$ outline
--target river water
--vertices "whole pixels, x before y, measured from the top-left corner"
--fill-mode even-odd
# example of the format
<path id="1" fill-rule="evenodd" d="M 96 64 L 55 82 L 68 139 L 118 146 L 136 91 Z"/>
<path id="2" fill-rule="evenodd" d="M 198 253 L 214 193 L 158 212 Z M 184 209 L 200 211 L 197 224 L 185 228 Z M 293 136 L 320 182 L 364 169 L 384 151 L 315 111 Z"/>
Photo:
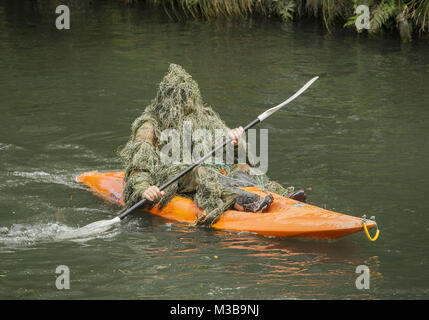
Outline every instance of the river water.
<path id="1" fill-rule="evenodd" d="M 163 14 L 144 8 L 128 8 L 107 2 L 71 7 L 71 30 L 56 31 L 54 8 L 6 1 L 0 3 L 0 295 L 4 299 L 112 299 L 429 299 L 428 246 L 428 196 L 429 44 L 423 40 L 404 45 L 396 38 L 370 39 L 340 30 L 329 36 L 316 22 L 288 25 L 265 20 L 196 22 L 171 21 Z M 122 168 L 115 151 L 128 139 L 131 123 L 155 95 L 156 87 L 171 62 L 182 65 L 198 82 L 205 101 L 213 107 L 231 127 L 247 124 L 264 110 L 286 99 L 316 74 L 321 77 L 306 93 L 259 126 L 269 129 L 269 176 L 284 184 L 305 188 L 312 204 L 356 216 L 376 216 L 381 232 L 380 238 L 372 244 L 362 232 L 336 241 L 269 238 L 252 234 L 196 229 L 146 214 L 134 215 L 113 229 L 96 237 L 71 241 L 51 240 L 57 232 L 69 231 L 94 221 L 113 218 L 119 208 L 96 197 L 75 181 L 77 175 L 88 170 L 117 170 Z M 58 265 L 67 265 L 70 271 L 70 290 L 58 290 L 55 285 Z M 370 290 L 358 290 L 355 285 L 358 265 L 367 265 L 370 271 Z"/>

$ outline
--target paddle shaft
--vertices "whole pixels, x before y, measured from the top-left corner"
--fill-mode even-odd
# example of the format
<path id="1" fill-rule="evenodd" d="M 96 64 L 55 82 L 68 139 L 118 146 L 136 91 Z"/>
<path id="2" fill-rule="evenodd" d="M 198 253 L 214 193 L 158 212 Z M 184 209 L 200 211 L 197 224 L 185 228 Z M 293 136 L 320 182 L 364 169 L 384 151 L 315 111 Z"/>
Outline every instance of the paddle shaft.
<path id="1" fill-rule="evenodd" d="M 228 138 L 224 143 L 217 146 L 204 156 L 190 166 L 162 185 L 159 189 L 161 191 L 165 189 L 172 184 L 195 168 L 197 166 L 206 160 L 214 154 L 217 150 L 221 149 L 227 145 L 227 144 L 232 142 L 232 138 Z M 144 205 L 148 200 L 146 199 L 142 199 L 131 207 L 118 216 L 121 220 L 123 219 L 132 212 L 137 209 Z M 244 132 L 251 128 L 260 122 L 260 118 L 257 118 L 251 122 L 245 127 L 243 129 Z"/>

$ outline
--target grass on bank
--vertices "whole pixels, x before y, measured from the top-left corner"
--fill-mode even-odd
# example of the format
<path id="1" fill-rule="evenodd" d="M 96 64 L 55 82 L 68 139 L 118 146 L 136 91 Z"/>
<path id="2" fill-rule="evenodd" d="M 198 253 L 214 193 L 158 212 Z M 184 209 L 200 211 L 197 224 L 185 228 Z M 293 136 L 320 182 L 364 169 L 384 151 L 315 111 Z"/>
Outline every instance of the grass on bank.
<path id="1" fill-rule="evenodd" d="M 404 42 L 410 41 L 414 35 L 427 35 L 429 30 L 429 0 L 318 0 L 119 0 L 129 4 L 140 2 L 162 7 L 169 16 L 176 17 L 187 17 L 197 19 L 211 19 L 219 17 L 246 17 L 254 15 L 260 15 L 279 18 L 286 22 L 290 22 L 303 18 L 312 17 L 321 20 L 329 32 L 335 26 L 341 26 L 347 28 L 353 28 L 358 32 L 367 32 L 371 35 L 393 30 L 398 31 Z M 354 23 L 358 17 L 355 9 L 360 5 L 367 5 L 370 10 L 370 30 L 357 30 Z"/>

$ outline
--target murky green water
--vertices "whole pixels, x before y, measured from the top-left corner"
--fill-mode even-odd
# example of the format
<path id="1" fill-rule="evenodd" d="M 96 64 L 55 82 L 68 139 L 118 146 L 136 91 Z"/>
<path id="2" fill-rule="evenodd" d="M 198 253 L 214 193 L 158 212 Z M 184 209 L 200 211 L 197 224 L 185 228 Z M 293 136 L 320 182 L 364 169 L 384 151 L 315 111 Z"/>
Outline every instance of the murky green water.
<path id="1" fill-rule="evenodd" d="M 370 40 L 340 33 L 330 36 L 316 25 L 284 26 L 273 21 L 229 22 L 173 22 L 148 10 L 118 7 L 102 2 L 87 8 L 72 8 L 71 31 L 59 31 L 54 28 L 55 15 L 40 14 L 26 2 L 22 5 L 5 0 L 0 7 L 0 298 L 33 298 L 206 299 L 251 298 L 266 299 L 289 298 L 368 299 L 429 298 L 427 210 L 429 206 L 428 188 L 429 44 L 422 41 L 403 46 L 398 39 Z M 100 219 L 113 218 L 118 208 L 101 201 L 73 180 L 80 172 L 92 170 L 114 170 L 121 167 L 115 152 L 127 140 L 131 123 L 154 96 L 156 87 L 171 62 L 181 64 L 198 81 L 205 100 L 216 109 L 231 127 L 246 124 L 263 110 L 284 100 L 316 74 L 321 78 L 298 100 L 265 122 L 262 127 L 269 129 L 269 175 L 282 183 L 307 188 L 308 197 L 313 204 L 356 216 L 375 215 L 381 229 L 380 239 L 373 244 L 361 233 L 335 241 L 266 238 L 262 236 L 194 229 L 152 216 L 134 216 L 102 236 L 77 242 L 49 240 L 56 232 L 75 228 Z M 71 290 L 57 290 L 55 268 L 67 264 L 71 273 Z M 370 268 L 370 290 L 359 290 L 355 288 L 356 267 L 363 264 Z"/>

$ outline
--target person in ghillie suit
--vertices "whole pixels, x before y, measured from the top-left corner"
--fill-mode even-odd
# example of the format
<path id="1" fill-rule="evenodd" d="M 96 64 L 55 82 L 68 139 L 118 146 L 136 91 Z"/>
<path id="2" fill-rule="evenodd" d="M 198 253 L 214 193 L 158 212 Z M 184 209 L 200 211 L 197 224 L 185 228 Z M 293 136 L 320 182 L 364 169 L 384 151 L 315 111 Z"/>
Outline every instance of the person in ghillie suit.
<path id="1" fill-rule="evenodd" d="M 161 131 L 168 129 L 175 129 L 180 135 L 180 142 L 184 141 L 183 135 L 187 134 L 183 128 L 184 124 L 190 126 L 191 130 L 205 129 L 213 133 L 217 130 L 222 130 L 233 142 L 235 149 L 244 143 L 240 138 L 243 132 L 243 127 L 230 130 L 214 111 L 208 106 L 204 104 L 197 84 L 183 68 L 175 64 L 171 64 L 167 73 L 160 84 L 156 97 L 145 109 L 142 115 L 133 122 L 131 137 L 119 154 L 125 166 L 124 187 L 123 193 L 126 207 L 131 206 L 144 198 L 150 201 L 148 206 L 152 206 L 158 202 L 161 209 L 176 195 L 180 195 L 193 199 L 198 207 L 202 210 L 202 214 L 196 218 L 195 224 L 209 226 L 217 221 L 223 213 L 229 209 L 252 212 L 263 212 L 272 202 L 274 198 L 270 195 L 262 198 L 255 194 L 245 191 L 239 188 L 254 185 L 262 185 L 264 189 L 281 195 L 305 201 L 305 196 L 302 191 L 293 193 L 293 187 L 283 188 L 279 183 L 272 181 L 264 174 L 256 177 L 248 164 L 244 163 L 237 163 L 229 166 L 223 165 L 203 164 L 199 165 L 180 179 L 168 187 L 165 192 L 161 191 L 157 187 L 187 168 L 190 164 L 184 164 L 182 152 L 180 161 L 172 163 L 163 163 L 160 150 L 168 143 L 161 138 Z M 216 141 L 206 141 L 198 146 L 202 148 L 202 155 L 206 154 L 215 147 Z M 224 174 L 218 173 L 225 167 Z"/>

